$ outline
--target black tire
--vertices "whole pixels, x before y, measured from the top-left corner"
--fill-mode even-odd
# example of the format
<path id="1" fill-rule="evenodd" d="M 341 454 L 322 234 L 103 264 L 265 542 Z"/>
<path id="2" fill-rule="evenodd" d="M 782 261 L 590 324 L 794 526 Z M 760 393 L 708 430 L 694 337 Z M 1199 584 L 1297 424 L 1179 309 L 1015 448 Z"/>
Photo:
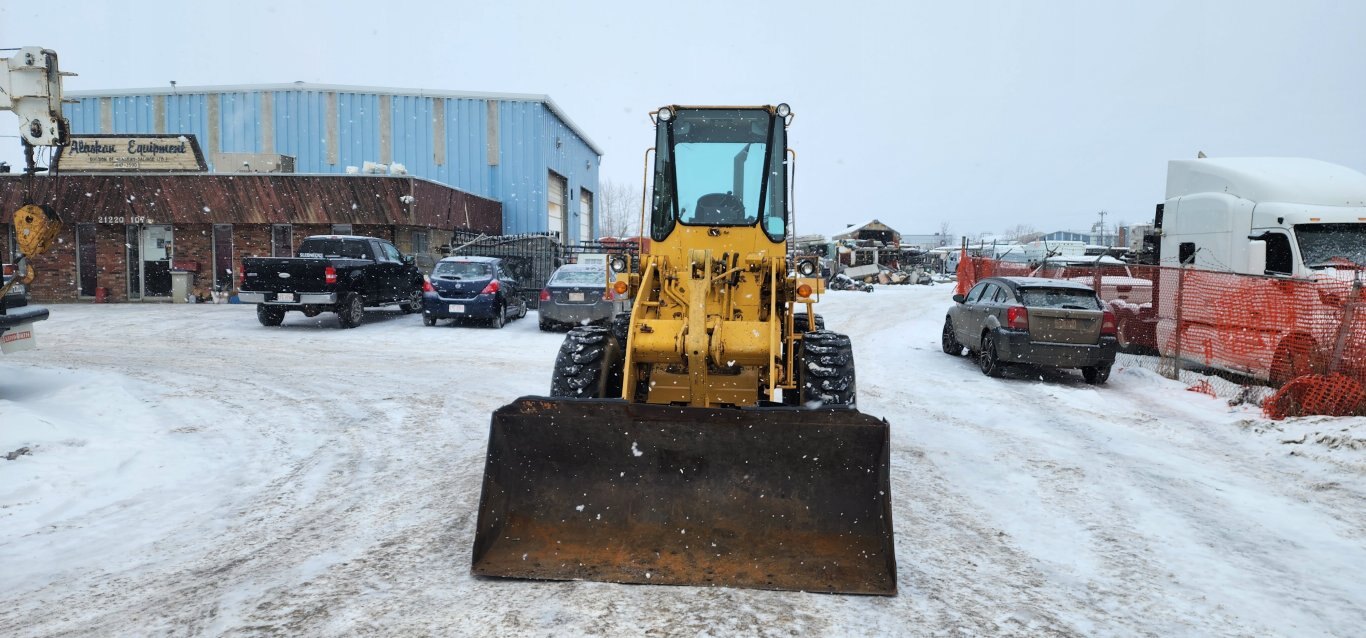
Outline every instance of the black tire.
<path id="1" fill-rule="evenodd" d="M 431 327 L 436 325 L 437 321 L 436 317 L 428 314 L 423 314 L 423 322 L 425 326 Z"/>
<path id="2" fill-rule="evenodd" d="M 799 334 L 803 334 L 813 330 L 809 324 L 808 317 L 805 313 L 794 314 L 794 333 Z M 825 330 L 826 326 L 822 315 L 815 314 L 815 326 L 814 330 Z"/>
<path id="3" fill-rule="evenodd" d="M 810 405 L 814 402 L 824 406 L 854 406 L 856 398 L 856 377 L 851 343 L 846 335 L 826 330 L 817 330 L 803 334 L 797 360 L 798 378 L 801 389 L 800 397 L 802 405 Z"/>
<path id="4" fill-rule="evenodd" d="M 556 360 L 551 383 L 550 396 L 574 398 L 618 398 L 621 394 L 624 353 L 620 343 L 609 328 L 601 326 L 576 326 L 567 333 Z"/>
<path id="5" fill-rule="evenodd" d="M 963 345 L 957 341 L 951 318 L 946 317 L 945 323 L 941 337 L 941 349 L 947 354 L 957 357 L 961 357 L 963 353 Z"/>
<path id="6" fill-rule="evenodd" d="M 1106 383 L 1110 375 L 1112 366 L 1110 363 L 1098 366 L 1081 368 L 1084 379 L 1088 384 L 1095 385 L 1100 385 Z"/>
<path id="7" fill-rule="evenodd" d="M 1326 373 L 1327 361 L 1311 337 L 1297 334 L 1286 338 L 1278 346 L 1269 371 L 1269 382 L 1274 387 L 1280 387 L 1293 379 L 1301 376 Z"/>
<path id="8" fill-rule="evenodd" d="M 978 356 L 979 367 L 984 374 L 990 377 L 998 377 L 1002 376 L 1005 364 L 999 360 L 995 345 L 995 336 L 989 332 L 982 336 L 982 346 Z"/>
<path id="9" fill-rule="evenodd" d="M 423 294 L 420 288 L 411 293 L 407 301 L 400 303 L 400 308 L 404 314 L 413 314 L 421 311 L 423 304 Z"/>
<path id="10" fill-rule="evenodd" d="M 258 304 L 256 310 L 258 321 L 264 326 L 280 326 L 287 310 L 281 308 L 273 307 L 262 304 Z"/>
<path id="11" fill-rule="evenodd" d="M 552 331 L 554 327 L 554 323 L 548 320 L 540 319 L 538 322 L 538 326 L 540 331 L 546 331 L 544 332 Z"/>
<path id="12" fill-rule="evenodd" d="M 528 308 L 527 304 L 524 300 L 520 306 L 519 312 L 517 316 L 518 320 L 526 317 L 528 313 Z"/>
<path id="13" fill-rule="evenodd" d="M 610 321 L 610 328 L 613 334 L 624 348 L 626 344 L 630 330 L 631 314 L 628 310 L 628 312 L 617 313 Z"/>
<path id="14" fill-rule="evenodd" d="M 494 311 L 494 315 L 490 320 L 490 326 L 494 329 L 499 329 L 503 328 L 506 322 L 506 306 L 500 304 L 495 307 Z"/>
<path id="15" fill-rule="evenodd" d="M 350 293 L 338 304 L 337 313 L 339 321 L 339 327 L 345 329 L 357 327 L 364 321 L 364 305 L 363 300 L 359 294 Z"/>

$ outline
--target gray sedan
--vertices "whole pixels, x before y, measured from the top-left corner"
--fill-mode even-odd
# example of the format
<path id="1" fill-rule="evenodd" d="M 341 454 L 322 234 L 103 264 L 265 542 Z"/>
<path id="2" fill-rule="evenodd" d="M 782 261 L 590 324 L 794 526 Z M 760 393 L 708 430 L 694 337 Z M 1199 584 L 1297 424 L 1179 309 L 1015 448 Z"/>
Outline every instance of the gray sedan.
<path id="1" fill-rule="evenodd" d="M 981 280 L 965 295 L 954 295 L 955 304 L 947 313 L 942 334 L 942 349 L 949 354 L 960 357 L 965 349 L 976 354 L 982 373 L 998 377 L 1009 364 L 1025 364 L 1062 368 L 1080 368 L 1087 383 L 1102 384 L 1108 379 L 1117 347 L 1115 316 L 1102 303 L 1090 287 L 1066 280 L 1020 277 L 994 277 Z"/>
<path id="2" fill-rule="evenodd" d="M 538 311 L 540 329 L 544 331 L 588 323 L 606 324 L 617 312 L 626 311 L 624 302 L 615 300 L 615 295 L 608 292 L 608 273 L 602 266 L 570 264 L 556 270 L 541 293 Z"/>

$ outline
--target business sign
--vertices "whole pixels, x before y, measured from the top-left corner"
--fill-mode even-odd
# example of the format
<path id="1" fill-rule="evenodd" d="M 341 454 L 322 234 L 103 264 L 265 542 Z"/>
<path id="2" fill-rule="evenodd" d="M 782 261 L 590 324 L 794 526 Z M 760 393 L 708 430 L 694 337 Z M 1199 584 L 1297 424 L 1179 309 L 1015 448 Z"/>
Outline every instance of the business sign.
<path id="1" fill-rule="evenodd" d="M 73 135 L 62 155 L 58 168 L 63 172 L 99 172 L 122 171 L 151 172 L 207 172 L 207 166 L 202 152 L 194 135 L 186 134 L 147 135 L 132 136 L 100 134 L 96 135 Z"/>

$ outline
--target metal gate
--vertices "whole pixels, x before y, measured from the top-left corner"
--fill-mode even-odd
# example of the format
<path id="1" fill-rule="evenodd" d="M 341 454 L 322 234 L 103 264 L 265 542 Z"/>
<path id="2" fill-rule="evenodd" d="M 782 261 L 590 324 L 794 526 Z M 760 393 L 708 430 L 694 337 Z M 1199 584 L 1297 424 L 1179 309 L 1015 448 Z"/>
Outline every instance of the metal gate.
<path id="1" fill-rule="evenodd" d="M 540 290 L 544 287 L 556 269 L 563 264 L 578 262 L 581 255 L 594 254 L 628 253 L 634 256 L 638 251 L 637 244 L 632 242 L 587 242 L 576 244 L 563 244 L 554 233 L 541 233 L 493 236 L 462 230 L 455 230 L 451 244 L 443 247 L 441 252 L 446 255 L 500 257 L 518 279 L 530 307 L 538 307 Z"/>

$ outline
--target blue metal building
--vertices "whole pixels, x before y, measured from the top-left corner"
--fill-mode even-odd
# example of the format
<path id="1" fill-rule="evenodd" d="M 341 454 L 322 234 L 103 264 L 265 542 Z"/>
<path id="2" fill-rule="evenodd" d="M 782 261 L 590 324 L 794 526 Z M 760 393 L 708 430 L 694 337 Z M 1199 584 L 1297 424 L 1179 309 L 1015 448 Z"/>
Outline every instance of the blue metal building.
<path id="1" fill-rule="evenodd" d="M 285 172 L 312 174 L 342 174 L 371 168 L 388 171 L 400 163 L 409 174 L 502 202 L 504 233 L 559 232 L 570 242 L 596 238 L 596 205 L 601 151 L 547 95 L 495 94 L 306 84 L 300 83 L 273 85 L 221 86 L 70 92 L 67 96 L 77 101 L 64 107 L 74 134 L 129 134 L 182 133 L 195 135 L 213 172 Z"/>

